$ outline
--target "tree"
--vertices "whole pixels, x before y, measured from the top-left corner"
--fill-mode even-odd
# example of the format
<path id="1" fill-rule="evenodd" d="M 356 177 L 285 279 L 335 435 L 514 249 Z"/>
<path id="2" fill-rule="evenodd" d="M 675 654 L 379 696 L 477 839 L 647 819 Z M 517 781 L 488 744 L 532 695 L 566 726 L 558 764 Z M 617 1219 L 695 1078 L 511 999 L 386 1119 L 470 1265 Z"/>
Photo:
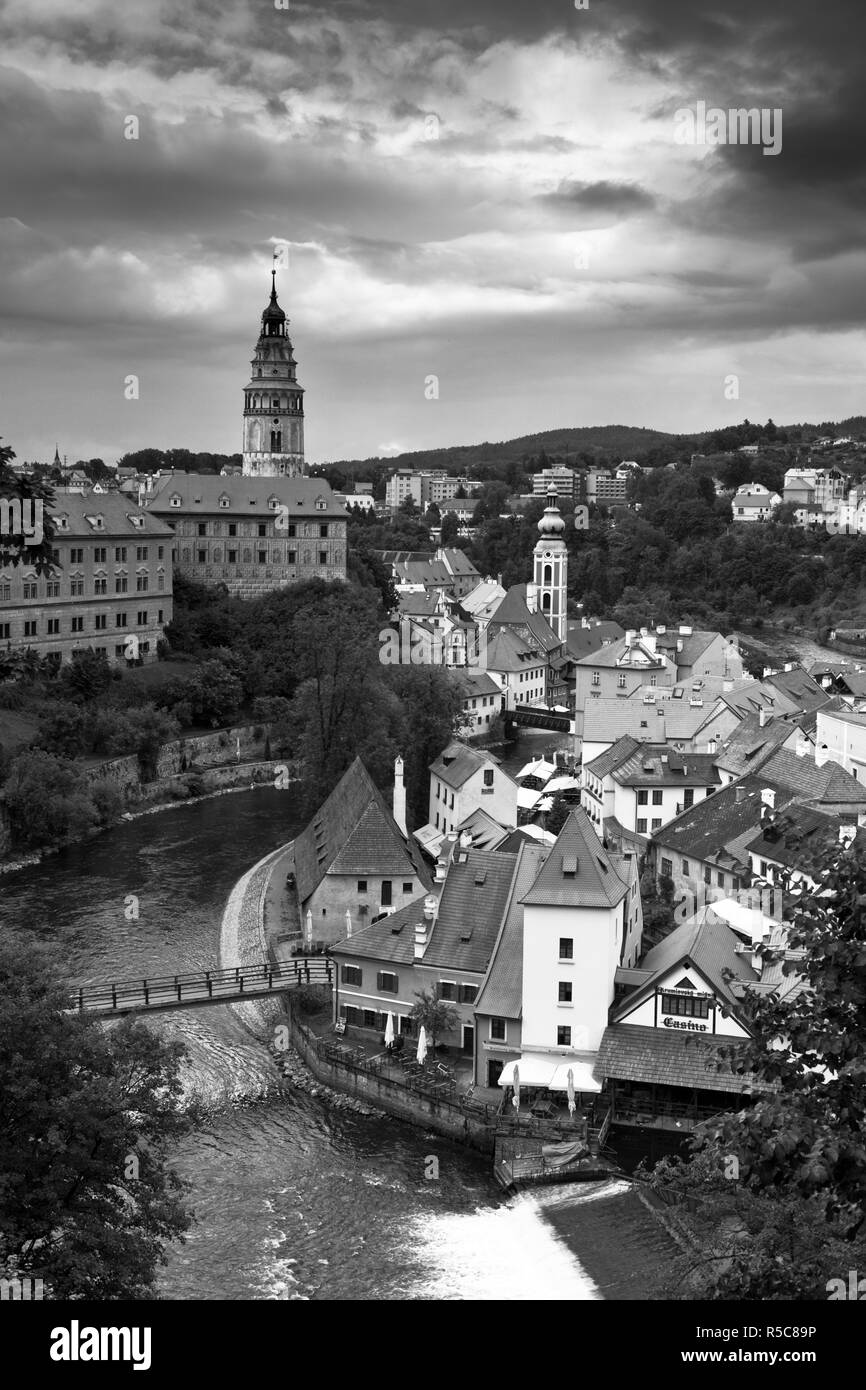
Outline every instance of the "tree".
<path id="1" fill-rule="evenodd" d="M 182 1239 L 191 1219 L 183 1204 L 184 1185 L 169 1162 L 178 1141 L 191 1127 L 192 1117 L 183 1104 L 180 1065 L 185 1050 L 178 1043 L 166 1043 L 142 1025 L 125 1021 L 114 1029 L 67 1011 L 67 988 L 55 974 L 43 950 L 11 940 L 0 941 L 0 1265 L 8 1277 L 42 1277 L 53 1299 L 150 1299 L 167 1242 Z"/>
<path id="2" fill-rule="evenodd" d="M 376 782 L 390 780 L 397 750 L 392 733 L 399 723 L 400 703 L 383 681 L 384 668 L 380 663 L 378 606 L 370 593 L 342 583 L 323 586 L 325 593 L 311 593 L 306 603 L 293 616 L 291 636 L 297 671 L 303 680 L 293 700 L 291 720 L 298 733 L 296 754 L 304 763 L 308 795 L 317 804 L 357 756 L 362 756 Z"/>
<path id="3" fill-rule="evenodd" d="M 455 1030 L 459 1021 L 459 1012 L 453 1004 L 437 997 L 433 989 L 414 991 L 416 1001 L 411 1010 L 411 1017 L 419 1031 L 422 1025 L 431 1040 L 430 1052 L 435 1052 L 437 1037 Z"/>
<path id="4" fill-rule="evenodd" d="M 400 665 L 386 668 L 388 684 L 399 698 L 402 707 L 399 728 L 399 739 L 404 761 L 409 819 L 411 826 L 416 827 L 426 824 L 429 800 L 429 767 L 451 740 L 461 721 L 463 696 L 456 681 L 442 668 L 429 665 L 416 666 Z"/>
<path id="5" fill-rule="evenodd" d="M 59 678 L 59 687 L 70 700 L 82 703 L 94 701 L 106 692 L 112 681 L 112 675 L 105 652 L 88 648 L 78 652 L 71 661 L 63 665 Z"/>
<path id="6" fill-rule="evenodd" d="M 716 1231 L 712 1248 L 684 1264 L 682 1294 L 689 1297 L 787 1299 L 826 1298 L 829 1282 L 866 1258 L 866 976 L 866 863 L 861 851 L 829 842 L 818 857 L 805 856 L 799 868 L 812 882 L 796 886 L 798 901 L 785 950 L 803 955 L 782 965 L 784 975 L 796 972 L 804 984 L 798 991 L 745 996 L 741 1004 L 753 1036 L 742 1058 L 729 1054 L 732 1069 L 752 1072 L 764 1088 L 752 1105 L 736 1113 L 723 1113 L 697 1128 L 687 1162 L 667 1160 L 654 1171 L 653 1183 L 670 1198 L 693 1196 L 699 1200 L 701 1229 Z"/>
<path id="7" fill-rule="evenodd" d="M 457 516 L 455 512 L 448 510 L 445 514 L 441 522 L 440 545 L 444 548 L 452 546 L 456 543 L 459 537 L 459 532 L 460 524 Z"/>
<path id="8" fill-rule="evenodd" d="M 4 790 L 6 807 L 14 842 L 24 847 L 36 847 L 55 844 L 87 832 L 95 827 L 98 817 L 84 780 L 75 765 L 40 749 L 20 752 L 12 762 Z"/>

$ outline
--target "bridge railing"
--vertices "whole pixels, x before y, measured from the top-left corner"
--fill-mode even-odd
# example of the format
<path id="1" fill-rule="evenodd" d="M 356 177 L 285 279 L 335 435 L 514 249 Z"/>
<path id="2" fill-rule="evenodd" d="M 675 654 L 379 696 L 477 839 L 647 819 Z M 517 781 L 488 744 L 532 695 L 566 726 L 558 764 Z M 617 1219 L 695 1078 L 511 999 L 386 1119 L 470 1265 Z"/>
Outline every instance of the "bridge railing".
<path id="1" fill-rule="evenodd" d="M 324 955 L 306 958 L 296 957 L 286 961 L 253 963 L 224 969 L 187 972 L 171 976 L 149 977 L 83 985 L 69 996 L 69 1008 L 81 1012 L 104 1012 L 153 1007 L 158 1004 L 191 1002 L 248 992 L 256 994 L 302 984 L 332 984 L 334 976 L 334 962 Z"/>

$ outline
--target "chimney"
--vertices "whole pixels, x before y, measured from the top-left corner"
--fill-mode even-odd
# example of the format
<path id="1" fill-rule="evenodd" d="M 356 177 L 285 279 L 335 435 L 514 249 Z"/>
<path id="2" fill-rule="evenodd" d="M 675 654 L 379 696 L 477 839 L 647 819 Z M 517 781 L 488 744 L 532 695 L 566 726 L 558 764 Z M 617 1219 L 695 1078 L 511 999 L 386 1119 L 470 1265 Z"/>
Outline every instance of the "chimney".
<path id="1" fill-rule="evenodd" d="M 746 800 L 747 790 L 745 787 L 738 785 L 735 790 L 735 798 L 736 804 L 741 804 Z"/>
<path id="2" fill-rule="evenodd" d="M 784 666 L 784 670 L 787 674 L 794 670 L 794 662 L 786 662 Z"/>
<path id="3" fill-rule="evenodd" d="M 656 631 L 658 635 L 665 635 L 666 631 L 666 625 L 657 625 Z"/>
<path id="4" fill-rule="evenodd" d="M 762 705 L 759 710 L 759 726 L 761 729 L 765 728 L 768 721 L 768 710 Z"/>
<path id="5" fill-rule="evenodd" d="M 636 630 L 630 629 L 626 631 L 625 638 L 626 646 L 630 648 L 635 644 L 638 635 Z"/>
<path id="6" fill-rule="evenodd" d="M 404 836 L 408 835 L 406 816 L 406 793 L 404 781 L 404 765 L 402 757 L 398 755 L 395 761 L 395 775 L 393 795 L 393 815 L 399 829 Z"/>
<path id="7" fill-rule="evenodd" d="M 684 644 L 682 639 L 678 638 L 676 642 L 676 649 L 677 653 L 682 653 Z"/>
<path id="8" fill-rule="evenodd" d="M 761 792 L 761 799 L 762 805 L 772 811 L 775 809 L 775 790 L 768 788 L 764 788 Z"/>
<path id="9" fill-rule="evenodd" d="M 459 846 L 462 853 L 471 850 L 473 841 L 473 837 L 471 832 L 465 829 L 460 836 Z"/>

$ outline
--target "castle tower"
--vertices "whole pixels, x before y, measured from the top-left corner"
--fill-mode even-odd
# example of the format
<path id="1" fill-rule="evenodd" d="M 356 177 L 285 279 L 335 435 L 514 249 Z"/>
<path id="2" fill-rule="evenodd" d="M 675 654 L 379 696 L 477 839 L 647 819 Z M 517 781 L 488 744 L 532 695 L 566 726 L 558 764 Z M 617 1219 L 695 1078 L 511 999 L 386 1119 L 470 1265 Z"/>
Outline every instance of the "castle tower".
<path id="1" fill-rule="evenodd" d="M 243 472 L 244 476 L 295 476 L 305 474 L 303 389 L 297 382 L 296 363 L 287 329 L 288 321 L 277 300 L 274 269 L 269 303 L 262 315 L 260 334 L 252 363 L 251 379 L 244 391 Z"/>
<path id="2" fill-rule="evenodd" d="M 541 536 L 534 549 L 534 581 L 538 597 L 538 608 L 547 619 L 557 636 L 564 642 L 566 638 L 567 597 L 567 550 L 563 537 L 565 523 L 558 509 L 556 493 L 548 493 L 546 511 L 537 525 Z"/>

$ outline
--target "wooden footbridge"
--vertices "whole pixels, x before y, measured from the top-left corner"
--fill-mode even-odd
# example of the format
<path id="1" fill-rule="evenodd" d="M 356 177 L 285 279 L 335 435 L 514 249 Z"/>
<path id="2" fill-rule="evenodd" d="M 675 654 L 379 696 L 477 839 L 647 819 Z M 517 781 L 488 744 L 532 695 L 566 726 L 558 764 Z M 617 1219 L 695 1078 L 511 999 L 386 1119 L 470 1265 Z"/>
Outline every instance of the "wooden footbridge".
<path id="1" fill-rule="evenodd" d="M 333 985 L 335 963 L 327 956 L 315 955 L 274 962 L 263 960 L 240 966 L 159 977 L 131 979 L 107 983 L 99 982 L 81 986 L 69 996 L 69 1012 L 105 1016 L 118 1016 L 139 1012 L 153 1012 L 242 1001 L 280 993 L 288 989 L 310 984 Z"/>

